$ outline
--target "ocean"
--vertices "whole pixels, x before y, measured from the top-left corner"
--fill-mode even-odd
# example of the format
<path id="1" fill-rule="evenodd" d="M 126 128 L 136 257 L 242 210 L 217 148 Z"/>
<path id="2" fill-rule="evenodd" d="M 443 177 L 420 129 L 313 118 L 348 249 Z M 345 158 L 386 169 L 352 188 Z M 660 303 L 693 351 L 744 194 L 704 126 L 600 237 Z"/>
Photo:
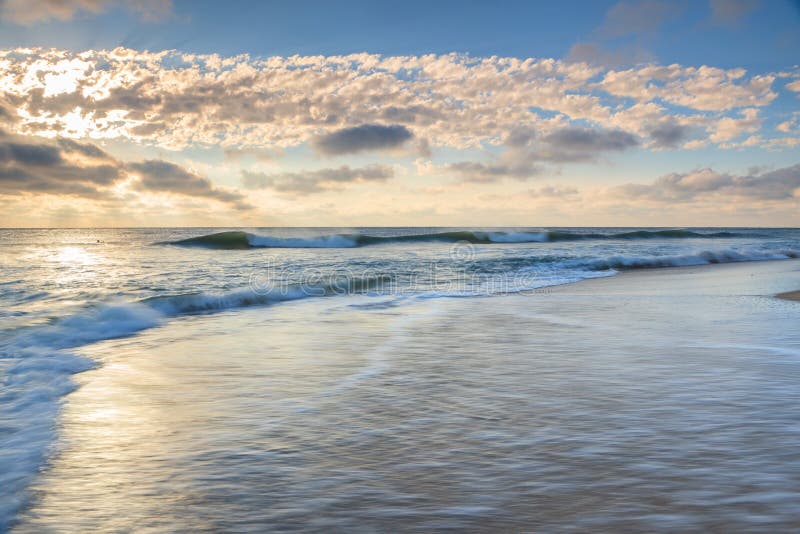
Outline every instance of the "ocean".
<path id="1" fill-rule="evenodd" d="M 252 228 L 152 228 L 144 229 L 4 229 L 0 239 L 0 531 L 243 531 L 530 530 L 769 531 L 799 528 L 800 456 L 796 447 L 800 424 L 796 408 L 800 362 L 799 305 L 772 299 L 768 293 L 799 288 L 800 230 L 753 228 Z M 656 278 L 657 268 L 729 264 L 769 268 L 676 269 Z"/>

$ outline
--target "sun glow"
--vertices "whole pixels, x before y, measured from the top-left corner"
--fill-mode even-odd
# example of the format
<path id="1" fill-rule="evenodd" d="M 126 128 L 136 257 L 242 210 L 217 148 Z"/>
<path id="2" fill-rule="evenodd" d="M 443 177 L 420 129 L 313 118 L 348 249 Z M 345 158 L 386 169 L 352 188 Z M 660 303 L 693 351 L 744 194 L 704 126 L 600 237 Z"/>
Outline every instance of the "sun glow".
<path id="1" fill-rule="evenodd" d="M 92 265 L 97 263 L 98 261 L 97 257 L 84 249 L 80 247 L 69 246 L 59 249 L 51 258 L 52 261 L 64 264 L 73 265 Z"/>
<path id="2" fill-rule="evenodd" d="M 56 96 L 60 94 L 75 92 L 78 87 L 80 81 L 84 76 L 86 71 L 90 65 L 77 59 L 72 60 L 62 60 L 52 67 L 52 71 L 44 75 L 44 91 L 43 96 L 47 97 Z"/>

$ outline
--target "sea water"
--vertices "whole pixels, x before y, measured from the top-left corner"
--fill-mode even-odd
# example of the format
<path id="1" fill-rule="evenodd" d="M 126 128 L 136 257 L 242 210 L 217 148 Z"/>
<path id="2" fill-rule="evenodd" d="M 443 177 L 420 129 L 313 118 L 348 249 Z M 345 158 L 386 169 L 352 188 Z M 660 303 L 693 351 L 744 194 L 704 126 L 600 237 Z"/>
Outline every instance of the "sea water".
<path id="1" fill-rule="evenodd" d="M 546 294 L 549 287 L 646 268 L 796 258 L 800 252 L 800 231 L 784 229 L 475 229 L 362 228 L 356 229 L 128 229 L 0 231 L 0 374 L 0 530 L 259 530 L 514 529 L 575 530 L 600 528 L 761 530 L 797 527 L 800 466 L 794 444 L 800 430 L 794 405 L 799 364 L 794 303 L 769 304 L 735 295 L 677 294 L 615 297 Z"/>

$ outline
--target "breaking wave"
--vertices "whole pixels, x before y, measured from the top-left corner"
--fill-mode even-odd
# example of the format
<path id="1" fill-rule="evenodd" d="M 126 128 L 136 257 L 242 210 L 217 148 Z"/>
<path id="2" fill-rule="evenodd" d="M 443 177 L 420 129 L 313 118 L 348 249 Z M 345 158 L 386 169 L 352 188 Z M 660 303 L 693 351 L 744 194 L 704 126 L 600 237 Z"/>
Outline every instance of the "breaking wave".
<path id="1" fill-rule="evenodd" d="M 530 232 L 525 231 L 513 232 L 498 231 L 494 232 L 466 230 L 389 236 L 380 236 L 357 233 L 351 234 L 337 234 L 312 237 L 280 237 L 266 236 L 240 231 L 227 231 L 173 241 L 162 242 L 158 244 L 201 247 L 215 249 L 239 250 L 257 248 L 348 248 L 391 243 L 420 242 L 443 242 L 448 243 L 465 242 L 476 244 L 532 243 L 589 240 L 613 240 L 730 238 L 743 237 L 747 235 L 729 231 L 711 232 L 700 232 L 683 229 L 667 229 L 665 230 L 641 230 L 625 232 L 590 233 L 561 230 Z"/>

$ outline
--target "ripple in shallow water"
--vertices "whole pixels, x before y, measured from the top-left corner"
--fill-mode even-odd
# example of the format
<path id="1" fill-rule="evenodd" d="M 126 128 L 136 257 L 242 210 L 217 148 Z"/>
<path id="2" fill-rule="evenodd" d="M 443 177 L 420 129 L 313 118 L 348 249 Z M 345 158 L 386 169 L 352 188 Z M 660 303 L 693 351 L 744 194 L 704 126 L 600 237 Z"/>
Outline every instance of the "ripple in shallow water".
<path id="1" fill-rule="evenodd" d="M 793 402 L 800 374 L 799 339 L 785 334 L 786 307 L 747 314 L 747 303 L 732 297 L 677 297 L 658 303 L 648 296 L 607 297 L 557 295 L 426 301 L 378 310 L 321 300 L 290 303 L 268 310 L 183 319 L 132 339 L 95 345 L 90 354 L 106 361 L 102 368 L 80 376 L 84 386 L 70 397 L 63 416 L 64 449 L 35 487 L 36 500 L 17 527 L 21 533 L 46 529 L 251 531 L 272 530 L 648 530 L 776 531 L 797 527 L 796 496 L 800 483 L 800 454 L 795 446 L 800 420 Z M 675 331 L 692 343 L 675 344 Z"/>

